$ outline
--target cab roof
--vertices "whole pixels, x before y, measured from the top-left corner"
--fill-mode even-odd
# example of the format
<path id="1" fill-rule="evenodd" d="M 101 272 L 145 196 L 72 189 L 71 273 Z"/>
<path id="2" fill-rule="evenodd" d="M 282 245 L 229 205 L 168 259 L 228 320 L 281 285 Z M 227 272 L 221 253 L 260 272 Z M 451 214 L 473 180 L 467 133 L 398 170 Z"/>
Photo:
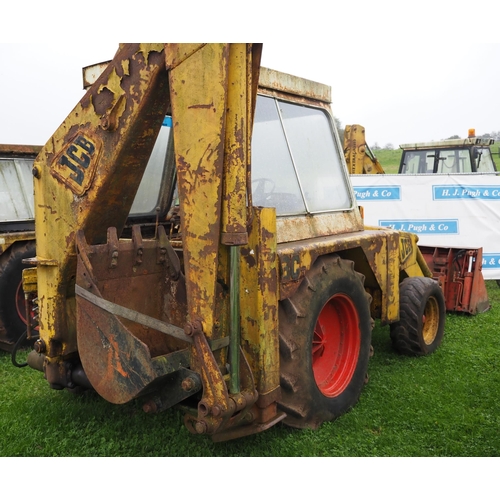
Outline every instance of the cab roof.
<path id="1" fill-rule="evenodd" d="M 484 146 L 488 146 L 494 143 L 494 139 L 488 139 L 473 137 L 469 138 L 461 139 L 452 139 L 440 141 L 431 142 L 413 143 L 403 144 L 399 147 L 404 150 L 410 150 L 429 149 L 457 147 Z"/>

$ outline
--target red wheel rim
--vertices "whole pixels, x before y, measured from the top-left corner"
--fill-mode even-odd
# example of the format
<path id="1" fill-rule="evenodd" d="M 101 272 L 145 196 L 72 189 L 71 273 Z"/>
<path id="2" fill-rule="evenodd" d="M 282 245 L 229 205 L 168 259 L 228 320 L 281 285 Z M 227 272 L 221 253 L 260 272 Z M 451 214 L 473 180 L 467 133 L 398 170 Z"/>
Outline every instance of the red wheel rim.
<path id="1" fill-rule="evenodd" d="M 26 300 L 24 292 L 22 286 L 22 280 L 17 288 L 15 299 L 16 311 L 19 317 L 25 325 L 27 325 L 26 314 Z M 35 312 L 30 308 L 30 315 L 32 322 L 35 317 Z M 31 301 L 35 296 L 35 294 L 29 294 L 29 300 Z M 39 329 L 38 325 L 33 328 L 37 331 Z"/>
<path id="2" fill-rule="evenodd" d="M 356 307 L 350 297 L 343 294 L 338 294 L 331 297 L 320 312 L 314 331 L 312 350 L 312 364 L 315 381 L 322 394 L 328 397 L 336 397 L 345 390 L 352 378 L 356 368 L 360 349 L 361 337 L 359 326 L 359 319 Z"/>
<path id="3" fill-rule="evenodd" d="M 21 281 L 18 286 L 17 288 L 15 300 L 17 313 L 19 317 L 23 322 L 25 324 L 27 324 L 26 315 L 25 311 L 26 305 L 25 296 L 22 287 L 22 281 Z"/>

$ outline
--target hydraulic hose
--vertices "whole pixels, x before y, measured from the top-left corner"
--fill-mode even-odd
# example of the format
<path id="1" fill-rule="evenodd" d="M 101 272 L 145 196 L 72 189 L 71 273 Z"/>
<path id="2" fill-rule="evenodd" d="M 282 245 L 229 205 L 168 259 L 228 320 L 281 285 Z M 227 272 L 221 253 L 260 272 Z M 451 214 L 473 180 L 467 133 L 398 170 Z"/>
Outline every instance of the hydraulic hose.
<path id="1" fill-rule="evenodd" d="M 17 360 L 17 353 L 19 349 L 27 338 L 27 330 L 25 330 L 20 336 L 16 342 L 12 350 L 11 354 L 11 358 L 13 365 L 19 368 L 21 368 L 27 366 L 28 364 L 27 362 L 21 363 L 20 364 Z M 32 340 L 36 340 L 39 336 L 35 337 L 32 337 Z"/>
<path id="2" fill-rule="evenodd" d="M 231 325 L 229 357 L 230 365 L 230 372 L 231 376 L 229 389 L 231 394 L 238 394 L 240 391 L 240 351 L 240 308 L 239 295 L 240 273 L 239 263 L 240 251 L 240 246 L 230 246 L 230 307 L 231 311 L 230 320 Z"/>

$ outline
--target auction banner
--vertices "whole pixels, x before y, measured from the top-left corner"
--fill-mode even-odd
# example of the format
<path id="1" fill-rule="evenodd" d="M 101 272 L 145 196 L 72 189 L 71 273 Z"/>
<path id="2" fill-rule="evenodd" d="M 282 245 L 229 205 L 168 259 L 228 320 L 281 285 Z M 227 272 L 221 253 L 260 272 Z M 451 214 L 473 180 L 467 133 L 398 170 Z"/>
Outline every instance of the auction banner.
<path id="1" fill-rule="evenodd" d="M 414 233 L 419 236 L 419 245 L 434 247 L 457 248 L 483 248 L 483 275 L 485 279 L 500 279 L 500 176 L 493 174 L 475 174 L 421 174 L 417 175 L 379 174 L 352 175 L 351 178 L 358 205 L 363 207 L 365 224 L 370 226 L 381 226 Z"/>

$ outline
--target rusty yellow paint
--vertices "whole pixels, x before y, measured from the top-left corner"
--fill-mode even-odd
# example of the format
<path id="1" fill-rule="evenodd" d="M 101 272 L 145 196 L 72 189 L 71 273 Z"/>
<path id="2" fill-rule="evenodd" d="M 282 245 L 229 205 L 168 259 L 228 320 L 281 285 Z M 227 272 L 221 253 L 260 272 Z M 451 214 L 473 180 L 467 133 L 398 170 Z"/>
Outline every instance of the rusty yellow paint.
<path id="1" fill-rule="evenodd" d="M 422 268 L 420 264 L 416 262 L 413 263 L 413 264 L 405 266 L 404 270 L 406 274 L 410 277 L 419 277 L 423 276 L 432 277 L 428 275 L 424 273 L 423 274 Z"/>
<path id="2" fill-rule="evenodd" d="M 101 85 L 97 93 L 100 94 L 107 90 L 111 92 L 112 96 L 112 101 L 107 110 L 100 118 L 100 126 L 105 130 L 115 130 L 118 126 L 119 122 L 125 111 L 126 105 L 126 91 L 121 87 L 122 81 L 122 77 L 118 75 L 114 67 L 107 81 Z M 128 76 L 128 68 L 129 64 L 121 64 L 123 76 Z"/>
<path id="3" fill-rule="evenodd" d="M 292 296 L 303 278 L 314 262 L 321 255 L 337 253 L 345 259 L 354 261 L 357 266 L 368 266 L 359 268 L 359 272 L 363 272 L 367 278 L 367 286 L 371 286 L 370 291 L 377 301 L 380 311 L 379 316 L 383 323 L 397 320 L 399 316 L 399 282 L 400 276 L 399 241 L 398 232 L 389 229 L 377 228 L 368 228 L 363 231 L 355 232 L 348 234 L 339 234 L 288 244 L 278 244 L 278 253 L 280 264 L 280 300 Z"/>
<path id="4" fill-rule="evenodd" d="M 37 277 L 36 268 L 27 268 L 23 269 L 22 276 L 22 285 L 24 293 L 37 293 Z"/>
<path id="5" fill-rule="evenodd" d="M 122 79 L 117 73 L 116 68 L 113 68 L 107 80 L 100 85 L 97 94 L 101 94 L 107 88 L 112 94 L 113 98 L 112 102 L 111 107 L 114 107 L 119 100 L 121 96 L 125 96 L 125 90 L 121 87 Z M 122 69 L 122 73 L 128 75 L 129 71 L 129 61 L 124 61 L 119 65 Z"/>
<path id="6" fill-rule="evenodd" d="M 247 138 L 250 128 L 250 118 L 247 113 L 249 108 L 248 101 L 251 97 L 251 81 L 247 83 L 247 68 L 248 64 L 247 49 L 247 44 L 231 44 L 229 53 L 228 74 L 228 90 L 225 143 L 225 151 L 223 181 L 223 195 L 224 201 L 222 205 L 221 238 L 222 243 L 229 245 L 241 245 L 247 242 L 246 220 L 247 168 L 250 153 L 248 147 Z"/>
<path id="7" fill-rule="evenodd" d="M 242 345 L 253 373 L 258 392 L 263 395 L 271 392 L 279 386 L 278 297 L 277 283 L 279 275 L 276 242 L 276 221 L 275 210 L 270 208 L 254 208 L 254 215 L 248 245 L 241 249 L 241 278 L 240 285 L 241 307 Z"/>
<path id="8" fill-rule="evenodd" d="M 251 90 L 246 75 L 250 52 L 245 44 L 210 44 L 199 47 L 182 47 L 168 59 L 167 64 L 172 66 L 170 73 L 170 83 L 175 92 L 172 96 L 172 115 L 178 174 L 179 197 L 180 201 L 189 320 L 199 319 L 203 324 L 203 331 L 208 337 L 212 336 L 215 305 L 215 294 L 222 212 L 232 219 L 225 227 L 236 227 L 236 232 L 246 238 L 246 187 L 245 178 L 247 155 L 244 144 L 247 132 L 247 98 L 241 99 L 241 95 L 251 97 Z M 225 161 L 227 170 L 230 174 L 224 198 L 222 182 Z M 197 124 L 197 141 L 192 140 L 192 123 Z"/>
<path id="9" fill-rule="evenodd" d="M 378 231 L 379 236 L 372 236 L 371 241 L 367 248 L 366 254 L 367 260 L 374 275 L 381 292 L 382 299 L 380 304 L 381 308 L 380 318 L 383 324 L 389 321 L 393 321 L 399 319 L 399 260 L 398 233 L 393 231 Z M 345 257 L 349 260 L 349 252 Z"/>
<path id="10" fill-rule="evenodd" d="M 170 70 L 170 86 L 176 90 L 172 98 L 172 114 L 174 139 L 178 172 L 178 185 L 181 214 L 189 321 L 202 321 L 204 333 L 210 338 L 213 330 L 215 303 L 215 290 L 217 274 L 221 203 L 221 184 L 224 150 L 224 137 L 227 99 L 227 66 L 228 44 L 211 44 L 204 46 L 189 56 Z M 192 140 L 192 124 L 197 124 L 197 141 Z"/>
<path id="11" fill-rule="evenodd" d="M 400 273 L 399 244 L 400 240 L 398 232 L 390 232 L 387 238 L 387 260 L 385 264 L 387 275 L 386 289 L 382 289 L 382 309 L 381 320 L 382 324 L 399 320 L 399 312 L 400 308 L 399 301 L 400 297 L 399 292 Z M 382 261 L 381 266 L 385 265 Z"/>
<path id="12" fill-rule="evenodd" d="M 201 377 L 203 385 L 203 395 L 199 407 L 199 413 L 198 418 L 201 420 L 205 418 L 204 409 L 211 409 L 216 406 L 218 409 L 217 413 L 212 420 L 213 425 L 220 425 L 222 415 L 229 410 L 229 397 L 226 385 L 221 372 L 218 368 L 213 354 L 208 344 L 205 336 L 201 332 L 194 335 L 193 356 L 194 365 Z"/>
<path id="13" fill-rule="evenodd" d="M 162 44 L 143 46 L 139 44 L 122 45 L 114 60 L 81 100 L 42 149 L 34 164 L 35 213 L 36 227 L 39 307 L 40 311 L 40 335 L 47 346 L 47 357 L 65 356 L 77 351 L 75 316 L 74 279 L 76 272 L 75 235 L 77 229 L 83 229 L 90 243 L 105 241 L 107 228 L 115 225 L 120 232 L 132 203 L 156 136 L 153 131 L 160 128 L 167 107 L 166 76 Z M 147 71 L 141 71 L 142 66 L 147 66 Z M 106 126 L 111 118 L 112 126 Z M 161 101 L 157 96 L 162 93 Z M 131 72 L 132 65 L 136 72 Z"/>
<path id="14" fill-rule="evenodd" d="M 130 65 L 128 60 L 124 61 L 122 61 L 122 65 L 121 65 L 123 73 L 128 76 L 129 75 Z"/>
<path id="15" fill-rule="evenodd" d="M 359 211 L 354 209 L 349 211 L 320 214 L 316 214 L 313 216 L 279 217 L 277 221 L 278 243 L 300 242 L 305 239 L 319 238 L 325 236 L 352 234 L 359 231 L 363 231 L 364 227 L 363 220 Z"/>
<path id="16" fill-rule="evenodd" d="M 165 55 L 166 59 L 166 65 L 168 70 L 173 70 L 186 59 L 201 49 L 206 44 L 194 43 L 169 43 L 166 47 Z"/>
<path id="17" fill-rule="evenodd" d="M 6 251 L 11 245 L 17 241 L 31 241 L 35 240 L 35 231 L 21 231 L 19 232 L 11 232 L 3 233 L 0 237 L 0 255 Z"/>
<path id="18" fill-rule="evenodd" d="M 77 328 L 75 289 L 76 262 L 75 235 L 78 229 L 82 231 L 89 246 L 98 246 L 106 241 L 109 227 L 116 227 L 116 235 L 121 232 L 159 128 L 168 109 L 172 111 L 181 211 L 187 305 L 187 328 L 194 327 L 192 353 L 193 369 L 198 370 L 203 382 L 203 398 L 200 404 L 199 422 L 215 428 L 230 408 L 226 384 L 218 364 L 226 359 L 226 352 L 213 354 L 206 339 L 218 338 L 227 331 L 227 299 L 220 300 L 221 288 L 217 281 L 228 283 L 228 248 L 221 244 L 221 213 L 228 214 L 226 229 L 246 238 L 246 172 L 249 159 L 249 131 L 256 89 L 251 83 L 258 81 L 258 66 L 253 64 L 251 47 L 244 44 L 197 44 L 164 46 L 147 44 L 123 44 L 114 59 L 42 150 L 34 167 L 38 250 L 36 261 L 40 315 L 40 336 L 46 348 L 47 380 L 55 387 L 65 386 L 64 360 L 77 352 L 77 341 L 85 336 L 85 328 Z M 253 376 L 244 362 L 242 372 L 244 389 L 254 395 Z M 221 196 L 224 161 L 232 179 L 225 187 L 226 197 Z M 231 115 L 226 114 L 231 95 Z M 193 125 L 198 133 L 193 142 Z M 174 89 L 169 96 L 168 83 Z M 275 377 L 277 364 L 273 354 Z"/>
<path id="19" fill-rule="evenodd" d="M 421 276 L 432 277 L 432 273 L 429 268 L 418 247 L 418 236 L 412 233 L 400 232 L 400 269 L 405 272 L 405 274 L 411 277 L 417 277 Z"/>
<path id="20" fill-rule="evenodd" d="M 251 50 L 246 44 L 206 44 L 208 45 L 185 47 L 176 45 L 167 50 L 167 63 L 172 91 L 171 100 L 183 247 L 184 272 L 186 284 L 188 329 L 199 324 L 202 328 L 193 335 L 192 364 L 202 375 L 203 393 L 196 425 L 209 428 L 219 425 L 221 417 L 205 415 L 207 409 L 217 405 L 217 413 L 230 409 L 227 387 L 214 357 L 207 347 L 206 338 L 211 339 L 220 335 L 220 318 L 228 328 L 227 311 L 221 310 L 218 303 L 217 280 L 229 284 L 229 251 L 225 244 L 242 244 L 247 242 L 246 223 L 246 172 L 248 157 L 247 143 L 248 127 L 248 99 L 254 102 L 251 85 L 252 79 L 247 77 L 247 68 L 252 67 Z M 253 383 L 245 376 L 245 388 L 253 392 Z M 193 142 L 193 124 L 196 124 L 196 140 Z"/>

